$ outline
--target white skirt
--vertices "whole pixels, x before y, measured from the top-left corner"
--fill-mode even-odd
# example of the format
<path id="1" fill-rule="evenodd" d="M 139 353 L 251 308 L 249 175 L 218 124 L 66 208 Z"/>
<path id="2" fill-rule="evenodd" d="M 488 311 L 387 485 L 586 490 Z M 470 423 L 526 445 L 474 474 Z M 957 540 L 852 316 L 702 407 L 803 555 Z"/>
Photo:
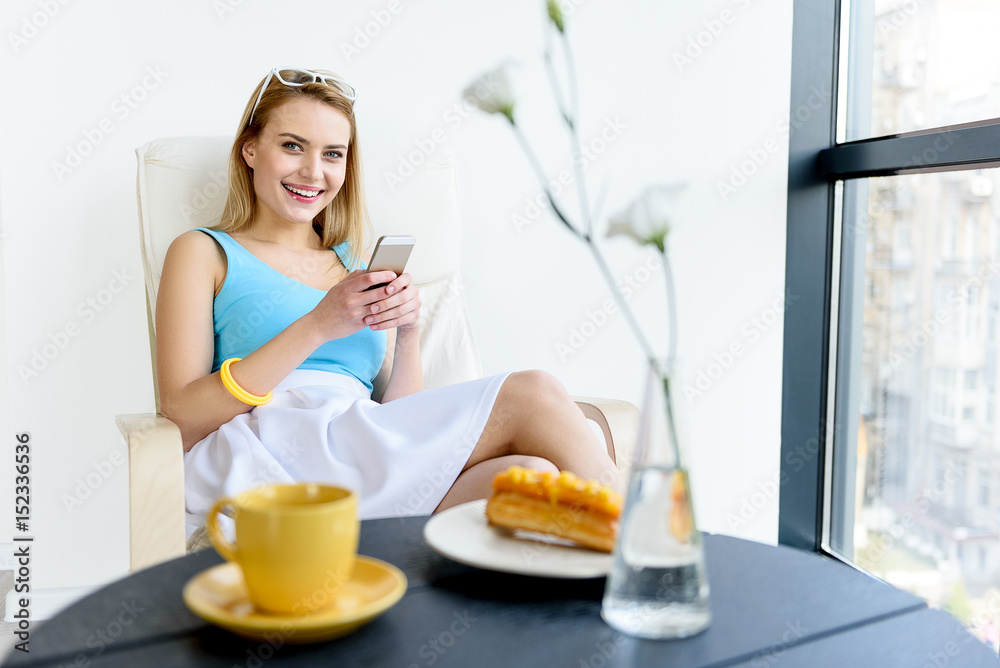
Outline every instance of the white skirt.
<path id="1" fill-rule="evenodd" d="M 232 497 L 247 489 L 273 482 L 317 482 L 346 487 L 358 493 L 360 519 L 429 514 L 437 507 L 465 465 L 483 431 L 499 391 L 509 373 L 423 391 L 382 404 L 373 401 L 366 387 L 354 378 L 338 373 L 300 369 L 294 371 L 275 388 L 270 402 L 236 417 L 194 445 L 184 458 L 188 536 L 204 523 L 205 516 L 219 497 Z"/>

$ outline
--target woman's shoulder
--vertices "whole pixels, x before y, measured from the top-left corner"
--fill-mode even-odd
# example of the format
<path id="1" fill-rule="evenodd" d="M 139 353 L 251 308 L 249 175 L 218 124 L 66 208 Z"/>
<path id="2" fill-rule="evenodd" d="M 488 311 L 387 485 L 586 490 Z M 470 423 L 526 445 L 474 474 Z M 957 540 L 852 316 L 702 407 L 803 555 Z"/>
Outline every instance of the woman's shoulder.
<path id="1" fill-rule="evenodd" d="M 193 229 L 180 235 L 169 245 L 165 261 L 192 267 L 196 266 L 226 269 L 226 256 L 223 249 L 213 236 L 206 234 L 202 229 Z"/>

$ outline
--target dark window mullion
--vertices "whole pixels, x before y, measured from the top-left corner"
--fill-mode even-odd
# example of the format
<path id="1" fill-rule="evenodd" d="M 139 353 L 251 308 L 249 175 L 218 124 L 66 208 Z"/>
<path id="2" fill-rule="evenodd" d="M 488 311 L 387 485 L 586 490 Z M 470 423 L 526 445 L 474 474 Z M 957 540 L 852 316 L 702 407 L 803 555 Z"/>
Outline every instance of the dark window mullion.
<path id="1" fill-rule="evenodd" d="M 785 286 L 788 303 L 784 319 L 782 386 L 782 411 L 779 514 L 779 543 L 810 550 L 820 550 L 822 538 L 822 516 L 829 362 L 831 278 L 833 263 L 833 227 L 834 185 L 817 173 L 818 152 L 834 144 L 839 43 L 840 2 L 818 3 L 813 0 L 795 0 L 793 11 L 792 77 L 790 114 L 793 119 L 803 109 L 808 120 L 796 128 L 789 141 L 789 156 Z M 817 102 L 814 90 L 828 85 L 833 94 Z"/>
<path id="2" fill-rule="evenodd" d="M 819 171 L 821 176 L 830 180 L 893 175 L 901 173 L 946 169 L 978 168 L 1000 161 L 1000 123 L 992 120 L 983 124 L 960 126 L 915 134 L 850 142 L 827 148 L 819 153 Z"/>

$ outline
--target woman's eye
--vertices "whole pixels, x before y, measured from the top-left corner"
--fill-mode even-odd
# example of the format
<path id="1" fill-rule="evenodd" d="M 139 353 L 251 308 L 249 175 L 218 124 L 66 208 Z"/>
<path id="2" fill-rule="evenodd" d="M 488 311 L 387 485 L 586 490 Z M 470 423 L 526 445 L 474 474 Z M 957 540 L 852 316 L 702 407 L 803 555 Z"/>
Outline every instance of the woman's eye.
<path id="1" fill-rule="evenodd" d="M 299 144 L 298 144 L 294 142 L 286 142 L 283 146 L 290 149 L 294 150 L 298 150 L 300 148 Z"/>
<path id="2" fill-rule="evenodd" d="M 335 159 L 344 157 L 343 156 L 343 154 L 339 151 L 333 150 L 335 151 L 329 151 L 325 154 L 329 157 Z"/>

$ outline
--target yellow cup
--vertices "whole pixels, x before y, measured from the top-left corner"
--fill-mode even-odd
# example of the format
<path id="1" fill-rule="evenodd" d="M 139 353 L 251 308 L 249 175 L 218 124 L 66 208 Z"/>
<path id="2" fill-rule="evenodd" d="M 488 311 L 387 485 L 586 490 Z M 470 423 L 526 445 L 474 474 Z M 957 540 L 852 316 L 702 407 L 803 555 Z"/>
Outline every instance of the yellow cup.
<path id="1" fill-rule="evenodd" d="M 265 485 L 216 502 L 206 517 L 206 529 L 215 548 L 225 559 L 238 563 L 242 570 L 250 598 L 257 607 L 276 613 L 306 614 L 329 606 L 336 601 L 336 592 L 351 576 L 357 551 L 359 524 L 357 517 L 357 495 L 346 489 L 314 483 Z M 218 512 L 227 507 L 235 523 L 235 542 L 231 543 L 223 535 L 218 522 Z"/>

